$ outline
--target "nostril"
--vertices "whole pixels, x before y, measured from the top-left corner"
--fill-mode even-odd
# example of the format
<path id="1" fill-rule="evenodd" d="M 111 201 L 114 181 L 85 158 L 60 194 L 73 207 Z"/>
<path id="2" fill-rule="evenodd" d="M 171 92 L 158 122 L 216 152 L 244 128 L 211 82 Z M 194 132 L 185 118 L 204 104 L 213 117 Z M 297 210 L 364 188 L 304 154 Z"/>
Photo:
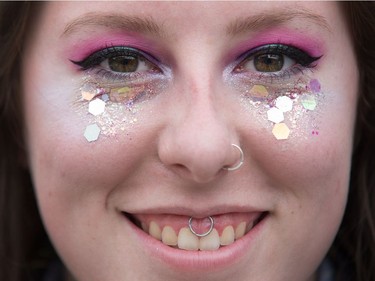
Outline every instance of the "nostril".
<path id="1" fill-rule="evenodd" d="M 233 135 L 236 134 L 227 128 L 226 123 L 222 121 L 222 117 L 218 116 L 211 104 L 209 108 L 205 107 L 203 117 L 202 114 L 202 107 L 199 111 L 200 106 L 192 108 L 193 112 L 189 111 L 187 115 L 182 117 L 173 123 L 161 132 L 158 143 L 158 157 L 165 167 L 176 173 L 182 178 L 199 183 L 207 183 L 222 175 L 221 171 L 224 166 L 232 167 L 239 159 L 239 152 L 229 145 L 237 138 Z"/>
<path id="2" fill-rule="evenodd" d="M 218 167 L 212 167 L 212 169 L 209 168 L 211 167 L 202 168 L 198 166 L 194 165 L 189 165 L 191 166 L 176 163 L 166 167 L 183 179 L 188 179 L 198 184 L 202 184 L 207 183 L 215 179 L 222 172 L 224 172 L 224 170 Z"/>

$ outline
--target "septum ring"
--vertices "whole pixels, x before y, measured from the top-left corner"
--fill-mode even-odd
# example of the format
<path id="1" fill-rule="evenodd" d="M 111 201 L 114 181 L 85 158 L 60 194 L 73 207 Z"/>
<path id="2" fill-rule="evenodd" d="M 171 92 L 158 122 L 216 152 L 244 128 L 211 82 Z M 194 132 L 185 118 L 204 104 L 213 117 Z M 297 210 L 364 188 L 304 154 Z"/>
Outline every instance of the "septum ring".
<path id="1" fill-rule="evenodd" d="M 192 226 L 192 223 L 193 217 L 190 217 L 188 222 L 188 226 L 191 232 L 198 237 L 204 237 L 210 234 L 212 231 L 214 227 L 214 219 L 210 216 L 208 217 L 207 217 L 210 221 L 211 224 L 209 230 L 207 232 L 200 234 L 195 231 Z"/>
<path id="2" fill-rule="evenodd" d="M 233 171 L 238 169 L 243 165 L 244 161 L 244 154 L 242 150 L 239 145 L 234 144 L 230 144 L 234 147 L 238 149 L 240 153 L 240 157 L 238 163 L 232 166 L 227 167 L 225 166 L 221 168 L 228 171 Z"/>

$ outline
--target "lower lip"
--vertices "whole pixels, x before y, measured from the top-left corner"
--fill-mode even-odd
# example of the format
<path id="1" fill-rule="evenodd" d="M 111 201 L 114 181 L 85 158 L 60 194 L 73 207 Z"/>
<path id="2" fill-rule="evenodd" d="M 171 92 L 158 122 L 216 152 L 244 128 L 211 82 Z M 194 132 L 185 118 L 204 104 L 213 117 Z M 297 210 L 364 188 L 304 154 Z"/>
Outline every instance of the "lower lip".
<path id="1" fill-rule="evenodd" d="M 155 239 L 136 226 L 127 218 L 125 218 L 129 225 L 134 231 L 146 253 L 149 253 L 149 255 L 158 259 L 169 266 L 179 271 L 188 273 L 194 270 L 194 272 L 200 272 L 212 271 L 219 268 L 222 269 L 229 268 L 234 264 L 242 260 L 251 249 L 251 247 L 256 237 L 260 235 L 268 216 L 265 216 L 255 227 L 239 240 L 237 240 L 232 244 L 221 248 L 215 251 L 190 251 L 182 250 L 170 247 Z"/>

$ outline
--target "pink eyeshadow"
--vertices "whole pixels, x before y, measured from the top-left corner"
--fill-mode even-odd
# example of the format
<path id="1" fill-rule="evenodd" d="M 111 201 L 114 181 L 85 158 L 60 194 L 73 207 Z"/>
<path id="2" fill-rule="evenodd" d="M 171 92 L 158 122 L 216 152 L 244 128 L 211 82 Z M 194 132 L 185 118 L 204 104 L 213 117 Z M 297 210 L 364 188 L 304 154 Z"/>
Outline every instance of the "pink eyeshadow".
<path id="1" fill-rule="evenodd" d="M 322 40 L 312 35 L 308 35 L 295 31 L 286 28 L 282 28 L 278 27 L 280 28 L 275 28 L 261 32 L 253 37 L 240 43 L 235 49 L 231 52 L 230 57 L 236 57 L 245 52 L 263 45 L 272 44 L 281 44 L 290 45 L 300 49 L 306 52 L 310 55 L 316 57 L 321 56 L 324 52 L 324 45 Z"/>
<path id="2" fill-rule="evenodd" d="M 161 48 L 156 47 L 156 44 L 149 39 L 142 37 L 142 36 L 129 33 L 120 33 L 116 32 L 118 33 L 113 33 L 101 35 L 95 35 L 87 39 L 83 39 L 74 43 L 70 45 L 66 52 L 69 59 L 74 61 L 78 61 L 82 60 L 91 54 L 102 49 L 113 46 L 125 46 L 137 49 L 155 56 L 159 56 L 163 52 Z"/>

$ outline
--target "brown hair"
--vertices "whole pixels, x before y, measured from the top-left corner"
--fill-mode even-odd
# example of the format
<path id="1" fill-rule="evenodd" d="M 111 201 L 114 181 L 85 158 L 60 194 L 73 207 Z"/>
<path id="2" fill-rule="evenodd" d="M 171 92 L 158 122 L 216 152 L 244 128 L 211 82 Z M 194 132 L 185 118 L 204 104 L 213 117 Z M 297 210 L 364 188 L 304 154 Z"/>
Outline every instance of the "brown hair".
<path id="1" fill-rule="evenodd" d="M 334 244 L 331 248 L 330 255 L 336 264 L 337 274 L 337 280 L 375 281 L 375 275 L 375 2 L 345 2 L 341 3 L 347 22 L 348 29 L 350 30 L 357 59 L 357 65 L 360 74 L 358 107 L 352 161 L 351 178 L 348 202 L 344 218 Z M 348 272 L 346 268 L 352 268 L 354 272 Z M 347 274 L 351 274 L 351 279 L 347 279 Z"/>
<path id="2" fill-rule="evenodd" d="M 30 31 L 30 20 L 34 10 L 38 4 L 27 2 L 0 2 L 0 113 L 0 217 L 0 280 L 14 281 L 19 280 L 31 280 L 31 274 L 43 266 L 43 249 L 42 244 L 46 243 L 46 236 L 39 216 L 29 173 L 27 169 L 25 147 L 23 140 L 23 115 L 21 95 L 20 69 L 22 48 L 25 42 L 26 33 Z"/>
<path id="3" fill-rule="evenodd" d="M 30 176 L 25 164 L 26 152 L 23 136 L 23 125 L 20 71 L 22 53 L 26 35 L 30 32 L 31 22 L 40 4 L 28 2 L 0 2 L 0 144 L 0 280 L 15 281 L 35 280 L 31 274 L 43 269 L 44 265 L 54 256 L 39 216 Z M 366 281 L 375 281 L 375 107 L 375 2 L 342 2 L 341 6 L 351 33 L 360 73 L 359 101 L 352 163 L 351 181 L 347 209 L 340 229 L 335 241 L 330 250 L 329 255 L 335 266 L 338 281 L 346 280 L 351 275 L 349 280 Z"/>

